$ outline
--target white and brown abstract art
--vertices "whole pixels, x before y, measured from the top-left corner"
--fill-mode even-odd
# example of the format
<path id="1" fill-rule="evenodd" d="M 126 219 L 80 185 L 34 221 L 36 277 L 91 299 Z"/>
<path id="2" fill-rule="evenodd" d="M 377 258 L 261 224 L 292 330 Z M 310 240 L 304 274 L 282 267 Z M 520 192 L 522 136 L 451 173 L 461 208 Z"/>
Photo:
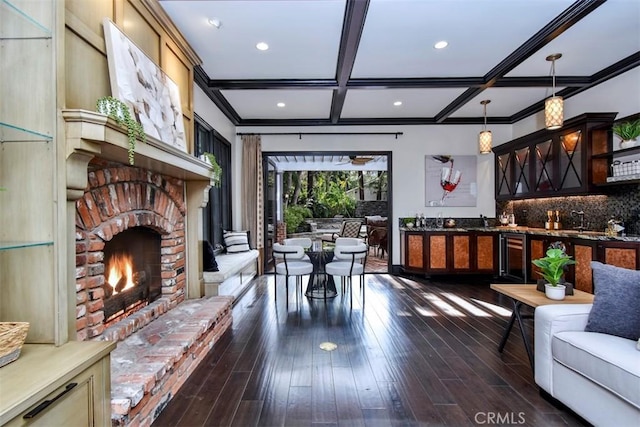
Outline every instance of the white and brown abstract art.
<path id="1" fill-rule="evenodd" d="M 186 152 L 186 143 L 184 125 L 178 86 L 140 49 L 109 19 L 105 19 L 103 23 L 105 35 L 112 96 L 127 104 L 148 135 Z"/>

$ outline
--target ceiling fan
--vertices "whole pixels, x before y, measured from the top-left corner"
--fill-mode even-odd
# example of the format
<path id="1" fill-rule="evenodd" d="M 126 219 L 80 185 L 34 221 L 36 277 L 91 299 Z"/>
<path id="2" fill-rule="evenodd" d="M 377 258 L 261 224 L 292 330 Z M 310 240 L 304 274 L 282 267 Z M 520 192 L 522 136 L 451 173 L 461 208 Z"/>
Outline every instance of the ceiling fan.
<path id="1" fill-rule="evenodd" d="M 353 165 L 359 166 L 364 165 L 369 162 L 374 160 L 374 157 L 368 156 L 355 156 L 351 155 L 353 156 L 349 156 L 349 161 L 347 162 L 339 163 L 342 164 L 346 164 L 350 163 Z"/>

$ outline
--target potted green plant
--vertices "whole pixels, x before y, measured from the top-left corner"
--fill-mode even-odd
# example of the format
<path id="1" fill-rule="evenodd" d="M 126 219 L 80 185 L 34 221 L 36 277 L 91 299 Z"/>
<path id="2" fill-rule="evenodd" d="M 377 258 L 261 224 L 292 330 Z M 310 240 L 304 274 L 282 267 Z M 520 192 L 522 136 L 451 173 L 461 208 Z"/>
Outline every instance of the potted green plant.
<path id="1" fill-rule="evenodd" d="M 634 147 L 637 143 L 637 139 L 640 134 L 640 118 L 638 119 L 614 124 L 612 128 L 613 132 L 621 139 L 620 146 L 622 148 L 627 148 Z"/>
<path id="2" fill-rule="evenodd" d="M 134 119 L 128 106 L 123 102 L 110 96 L 106 96 L 98 99 L 96 106 L 97 111 L 116 121 L 117 124 L 126 128 L 128 137 L 128 158 L 129 164 L 134 165 L 134 155 L 137 137 L 143 142 L 146 140 L 146 134 L 141 124 Z"/>
<path id="3" fill-rule="evenodd" d="M 214 154 L 208 152 L 204 152 L 203 155 L 208 163 L 210 164 L 213 173 L 212 182 L 213 187 L 219 187 L 221 182 L 222 170 L 221 166 L 218 163 L 216 158 Z"/>
<path id="4" fill-rule="evenodd" d="M 560 300 L 564 299 L 566 286 L 560 283 L 564 276 L 565 272 L 565 267 L 569 265 L 575 264 L 575 261 L 561 249 L 555 248 L 551 248 L 546 251 L 546 256 L 532 261 L 532 263 L 540 269 L 540 273 L 546 282 L 545 285 L 545 294 L 549 299 Z"/>

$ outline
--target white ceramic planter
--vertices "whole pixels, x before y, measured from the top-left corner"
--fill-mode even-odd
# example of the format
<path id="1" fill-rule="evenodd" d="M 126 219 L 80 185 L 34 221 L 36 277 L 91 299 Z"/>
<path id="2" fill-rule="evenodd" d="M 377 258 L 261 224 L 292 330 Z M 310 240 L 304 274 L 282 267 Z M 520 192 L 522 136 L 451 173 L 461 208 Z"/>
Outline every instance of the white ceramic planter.
<path id="1" fill-rule="evenodd" d="M 549 284 L 545 284 L 545 294 L 547 298 L 554 300 L 563 300 L 565 297 L 565 290 L 566 286 L 564 285 L 559 285 L 553 286 Z"/>
<path id="2" fill-rule="evenodd" d="M 638 141 L 637 139 L 634 139 L 630 140 L 621 140 L 620 145 L 620 147 L 621 149 L 630 148 L 634 147 L 638 145 Z"/>

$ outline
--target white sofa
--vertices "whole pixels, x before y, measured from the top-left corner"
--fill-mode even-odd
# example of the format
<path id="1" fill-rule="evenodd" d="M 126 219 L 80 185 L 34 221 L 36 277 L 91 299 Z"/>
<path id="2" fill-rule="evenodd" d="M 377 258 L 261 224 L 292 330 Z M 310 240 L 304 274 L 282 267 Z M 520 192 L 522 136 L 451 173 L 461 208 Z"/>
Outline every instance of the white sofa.
<path id="1" fill-rule="evenodd" d="M 558 304 L 540 306 L 535 311 L 535 381 L 545 391 L 586 420 L 596 426 L 640 426 L 640 351 L 637 350 L 635 341 L 606 334 L 584 331 L 592 304 Z"/>

